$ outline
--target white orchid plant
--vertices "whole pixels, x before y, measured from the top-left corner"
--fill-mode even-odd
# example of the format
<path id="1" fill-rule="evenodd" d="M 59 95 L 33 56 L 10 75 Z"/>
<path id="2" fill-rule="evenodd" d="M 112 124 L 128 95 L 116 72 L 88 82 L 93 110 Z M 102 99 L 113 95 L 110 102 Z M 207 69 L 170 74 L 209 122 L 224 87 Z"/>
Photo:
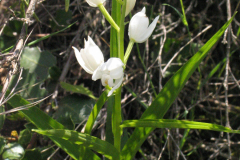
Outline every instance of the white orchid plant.
<path id="1" fill-rule="evenodd" d="M 217 43 L 228 27 L 236 14 L 230 19 L 224 25 L 208 42 L 171 77 L 163 87 L 158 95 L 156 94 L 150 106 L 146 105 L 146 109 L 139 120 L 123 120 L 122 115 L 121 100 L 121 89 L 124 76 L 124 70 L 133 47 L 134 43 L 144 43 L 151 35 L 158 22 L 159 16 L 157 16 L 149 26 L 149 18 L 146 15 L 146 9 L 145 7 L 131 18 L 128 27 L 129 45 L 124 53 L 124 42 L 125 18 L 134 7 L 136 0 L 112 0 L 112 12 L 110 16 L 104 6 L 105 0 L 85 0 L 91 7 L 98 7 L 106 19 L 111 24 L 110 39 L 110 58 L 105 61 L 103 53 L 100 49 L 94 42 L 90 36 L 86 39 L 84 48 L 79 51 L 76 47 L 72 47 L 75 53 L 77 60 L 81 66 L 87 73 L 92 74 L 92 80 L 96 80 L 100 79 L 102 84 L 106 89 L 100 96 L 93 108 L 81 133 L 74 130 L 69 130 L 52 119 L 46 117 L 43 121 L 36 120 L 35 116 L 27 116 L 39 129 L 34 131 L 47 136 L 57 145 L 69 154 L 74 159 L 88 160 L 102 159 L 91 150 L 103 155 L 108 159 L 119 160 L 129 160 L 134 159 L 134 155 L 139 151 L 141 146 L 151 132 L 156 128 L 170 128 L 197 129 L 203 129 L 240 134 L 240 130 L 235 130 L 215 124 L 190 121 L 185 120 L 163 119 L 168 110 L 175 101 L 178 95 L 191 76 L 212 47 Z M 99 113 L 106 101 L 107 103 L 107 117 L 109 120 L 106 126 L 112 131 L 107 131 L 106 137 L 111 137 L 106 140 L 102 140 L 91 135 L 92 129 Z M 123 131 L 127 127 L 136 127 L 125 144 L 121 144 Z M 25 115 L 29 112 L 23 112 Z M 48 123 L 47 127 L 43 126 Z M 46 118 L 47 122 L 43 122 Z"/>
<path id="2" fill-rule="evenodd" d="M 123 74 L 124 68 L 124 63 L 125 65 L 132 49 L 134 43 L 142 43 L 146 41 L 151 35 L 153 31 L 156 26 L 159 16 L 156 17 L 153 22 L 149 26 L 149 20 L 146 16 L 145 12 L 146 12 L 145 6 L 141 11 L 134 15 L 130 21 L 129 26 L 128 33 L 130 41 L 129 46 L 122 61 L 120 57 L 112 57 L 104 63 L 104 58 L 103 54 L 99 48 L 94 42 L 90 36 L 88 36 L 88 41 L 85 40 L 85 48 L 80 50 L 80 53 L 77 48 L 73 47 L 76 57 L 79 63 L 82 67 L 87 73 L 92 74 L 92 80 L 97 81 L 95 80 L 101 79 L 102 85 L 112 89 L 110 91 L 107 96 L 111 96 L 115 90 L 121 86 L 123 80 L 124 72 Z M 101 8 L 100 10 L 104 12 L 104 15 L 108 15 L 108 19 L 110 23 L 119 32 L 119 28 L 113 20 L 112 18 L 109 18 L 109 15 L 103 7 L 104 0 L 85 0 L 89 5 L 93 7 L 97 7 Z M 129 14 L 134 7 L 136 0 L 127 0 L 126 5 L 125 16 Z"/>

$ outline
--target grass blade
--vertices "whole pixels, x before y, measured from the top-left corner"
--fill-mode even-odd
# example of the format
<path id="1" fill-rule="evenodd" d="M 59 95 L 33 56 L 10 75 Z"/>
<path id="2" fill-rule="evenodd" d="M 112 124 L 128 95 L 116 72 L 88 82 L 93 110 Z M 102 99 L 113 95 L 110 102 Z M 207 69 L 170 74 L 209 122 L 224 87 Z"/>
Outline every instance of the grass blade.
<path id="1" fill-rule="evenodd" d="M 50 129 L 64 129 L 64 126 L 49 116 L 37 107 L 35 106 L 32 107 L 27 109 L 28 110 L 22 110 L 18 112 L 20 112 L 32 123 L 39 129 L 45 130 Z M 55 137 L 51 137 L 51 139 L 57 146 L 61 148 L 69 154 L 72 158 L 77 159 L 79 158 L 79 148 L 81 147 L 68 141 L 64 140 L 60 138 Z M 27 105 L 30 104 L 27 100 L 23 99 L 22 97 L 18 95 L 14 95 L 7 103 L 11 105 L 11 106 L 15 108 L 21 106 Z M 96 157 L 95 159 L 99 158 L 95 155 L 92 155 Z M 6 93 L 9 94 L 9 92 Z M 0 88 L 1 90 L 1 86 Z"/>
<path id="2" fill-rule="evenodd" d="M 110 159 L 114 159 L 117 157 L 119 157 L 119 153 L 115 147 L 111 144 L 107 142 L 90 135 L 77 132 L 76 131 L 59 129 L 54 129 L 50 130 L 32 130 L 40 134 L 47 135 L 45 136 L 51 137 L 55 137 L 63 139 L 70 142 L 74 144 L 81 145 L 85 147 L 89 148 L 101 154 Z"/>
<path id="3" fill-rule="evenodd" d="M 162 119 L 150 120 L 146 119 L 148 120 L 130 120 L 124 121 L 122 125 L 121 126 L 122 128 L 129 127 L 144 127 L 163 128 L 172 128 L 191 129 L 200 129 L 216 131 L 231 133 L 236 133 L 240 134 L 240 130 L 231 130 L 231 129 L 220 125 L 209 123 L 200 122 L 183 120 Z"/>

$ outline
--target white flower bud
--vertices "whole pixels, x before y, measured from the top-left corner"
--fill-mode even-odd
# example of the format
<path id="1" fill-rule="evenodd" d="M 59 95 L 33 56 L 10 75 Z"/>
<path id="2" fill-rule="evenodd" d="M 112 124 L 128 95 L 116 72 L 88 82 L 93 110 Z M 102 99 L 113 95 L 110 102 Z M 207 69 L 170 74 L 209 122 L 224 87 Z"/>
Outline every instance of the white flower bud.
<path id="1" fill-rule="evenodd" d="M 159 18 L 159 16 L 156 17 L 153 22 L 149 25 L 149 20 L 145 13 L 146 11 L 145 7 L 144 7 L 141 12 L 139 12 L 133 16 L 131 20 L 130 20 L 128 33 L 130 40 L 132 40 L 138 43 L 140 43 L 144 42 L 149 38 L 153 31 L 156 26 L 157 22 Z"/>
<path id="2" fill-rule="evenodd" d="M 136 0 L 127 0 L 126 5 L 125 17 L 129 14 L 134 7 L 136 2 Z"/>
<path id="3" fill-rule="evenodd" d="M 91 38 L 92 37 L 88 37 L 88 41 L 85 40 L 85 48 L 80 50 L 80 53 L 77 48 L 73 47 L 72 48 L 74 49 L 75 55 L 79 63 L 86 72 L 90 74 L 93 74 L 96 69 L 104 63 L 104 58 L 102 53 L 98 46 L 97 46 Z"/>
<path id="4" fill-rule="evenodd" d="M 98 5 L 102 4 L 107 0 L 86 0 L 87 3 L 92 7 L 98 7 Z"/>

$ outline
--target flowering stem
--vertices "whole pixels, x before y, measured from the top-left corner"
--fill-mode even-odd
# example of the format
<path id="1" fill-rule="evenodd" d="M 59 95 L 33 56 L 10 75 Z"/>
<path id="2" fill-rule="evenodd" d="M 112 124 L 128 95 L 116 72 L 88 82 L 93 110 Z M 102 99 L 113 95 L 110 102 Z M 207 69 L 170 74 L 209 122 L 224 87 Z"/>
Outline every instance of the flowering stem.
<path id="1" fill-rule="evenodd" d="M 134 40 L 130 40 L 130 41 L 127 48 L 124 58 L 124 64 L 126 64 L 129 57 L 134 44 L 135 43 Z"/>
<path id="2" fill-rule="evenodd" d="M 119 152 L 121 151 L 121 138 L 122 130 L 120 127 L 121 121 L 122 123 L 121 110 L 121 87 L 120 87 L 116 90 L 115 99 L 115 104 L 113 108 L 112 118 L 113 120 L 113 127 L 114 141 L 114 145 Z M 126 8 L 126 0 L 123 0 L 123 3 L 121 8 L 122 10 L 120 18 L 118 15 L 116 22 L 117 21 L 120 27 L 120 30 L 117 34 L 118 56 L 118 58 L 120 58 L 123 62 L 124 56 L 124 30 L 125 26 L 124 23 L 125 17 L 125 13 L 124 15 Z"/>
<path id="3" fill-rule="evenodd" d="M 121 139 L 122 129 L 120 127 L 122 121 L 121 112 L 121 87 L 119 87 L 116 91 L 115 100 L 115 104 L 113 108 L 112 118 L 113 120 L 113 127 L 114 141 L 114 145 L 119 152 L 120 152 L 121 148 Z"/>
<path id="4" fill-rule="evenodd" d="M 99 8 L 102 13 L 107 20 L 111 25 L 113 27 L 119 32 L 120 30 L 119 26 L 118 26 L 112 18 L 111 16 L 107 11 L 103 5 L 104 4 L 102 4 L 98 5 Z"/>
<path id="5" fill-rule="evenodd" d="M 122 5 L 125 3 L 121 0 L 118 0 L 116 1 Z"/>
<path id="6" fill-rule="evenodd" d="M 123 62 L 124 58 L 124 31 L 125 27 L 124 23 L 125 17 L 126 4 L 126 0 L 123 0 L 122 8 L 122 12 L 120 22 L 120 32 L 118 32 L 118 56 Z"/>

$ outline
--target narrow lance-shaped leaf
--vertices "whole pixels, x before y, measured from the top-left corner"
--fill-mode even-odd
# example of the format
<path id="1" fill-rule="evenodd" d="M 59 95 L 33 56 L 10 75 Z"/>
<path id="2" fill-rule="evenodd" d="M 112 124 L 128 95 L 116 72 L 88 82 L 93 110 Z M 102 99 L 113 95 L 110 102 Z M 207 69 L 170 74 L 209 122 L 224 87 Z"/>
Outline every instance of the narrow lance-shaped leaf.
<path id="1" fill-rule="evenodd" d="M 236 12 L 233 17 L 211 38 L 194 56 L 175 73 L 170 80 L 166 83 L 161 91 L 153 102 L 143 114 L 141 118 L 142 119 L 162 119 L 166 112 L 167 112 L 171 105 L 177 97 L 187 81 L 193 73 L 203 59 L 204 59 L 208 52 L 219 39 L 225 31 L 233 19 L 233 18 L 236 14 Z M 146 127 L 148 128 L 136 128 L 131 136 L 128 140 L 123 149 L 121 155 L 122 155 L 122 159 L 128 159 L 128 160 L 132 159 L 142 144 L 148 136 L 154 129 L 155 128 Z"/>
<path id="2" fill-rule="evenodd" d="M 95 121 L 101 109 L 105 103 L 108 99 L 110 97 L 106 96 L 108 95 L 108 90 L 105 90 L 101 95 L 98 100 L 94 106 L 94 107 L 91 112 L 89 116 L 88 120 L 86 124 L 85 131 L 85 133 L 90 134 L 91 134 L 92 128 Z"/>
<path id="3" fill-rule="evenodd" d="M 26 110 L 21 110 L 20 112 L 32 123 L 38 128 L 43 130 L 52 129 L 62 129 L 65 127 L 64 126 L 49 116 L 37 107 L 35 106 L 31 107 Z M 73 158 L 77 160 L 79 157 L 79 146 L 68 141 L 64 140 L 60 138 L 55 137 L 51 137 L 51 140 L 57 145 L 65 151 Z M 22 98 L 18 95 L 14 95 L 7 103 L 9 104 L 13 107 L 15 108 L 20 106 L 24 106 L 30 104 L 28 101 Z M 96 154 L 93 154 L 92 157 L 97 160 L 100 159 Z M 0 87 L 0 91 L 2 89 L 1 85 Z M 8 96 L 9 92 L 9 90 L 7 93 Z"/>
<path id="4" fill-rule="evenodd" d="M 108 99 L 110 97 L 106 96 L 108 95 L 108 90 L 105 90 L 101 95 L 96 103 L 93 108 L 88 118 L 88 120 L 86 124 L 84 133 L 91 134 L 92 128 L 94 124 L 94 122 L 95 122 L 100 111 L 103 106 Z M 90 149 L 83 147 L 81 147 L 80 152 L 82 153 L 79 158 L 86 160 L 90 160 L 92 159 L 88 156 L 94 154 Z"/>
<path id="5" fill-rule="evenodd" d="M 79 85 L 78 86 L 69 84 L 64 82 L 60 82 L 61 87 L 67 91 L 71 92 L 78 93 L 85 95 L 95 100 L 97 99 L 89 89 L 85 87 L 84 86 L 83 84 Z"/>
<path id="6" fill-rule="evenodd" d="M 50 130 L 32 130 L 40 134 L 47 135 L 45 136 L 51 137 L 55 137 L 63 139 L 68 141 L 74 144 L 81 145 L 82 145 L 95 151 L 101 154 L 110 159 L 115 159 L 120 156 L 119 153 L 113 145 L 107 142 L 87 134 L 80 133 L 76 131 L 59 129 L 54 129 Z"/>
<path id="7" fill-rule="evenodd" d="M 183 120 L 162 119 L 159 119 L 153 120 L 146 119 L 144 120 L 128 120 L 124 121 L 122 125 L 120 127 L 124 128 L 127 127 L 144 127 L 163 128 L 173 128 L 192 129 L 200 129 L 216 131 L 232 133 L 239 133 L 240 135 L 240 130 L 231 130 L 231 129 L 220 125 L 209 123 L 199 122 Z"/>
<path id="8" fill-rule="evenodd" d="M 70 0 L 65 0 L 65 11 L 68 12 L 69 8 Z"/>

